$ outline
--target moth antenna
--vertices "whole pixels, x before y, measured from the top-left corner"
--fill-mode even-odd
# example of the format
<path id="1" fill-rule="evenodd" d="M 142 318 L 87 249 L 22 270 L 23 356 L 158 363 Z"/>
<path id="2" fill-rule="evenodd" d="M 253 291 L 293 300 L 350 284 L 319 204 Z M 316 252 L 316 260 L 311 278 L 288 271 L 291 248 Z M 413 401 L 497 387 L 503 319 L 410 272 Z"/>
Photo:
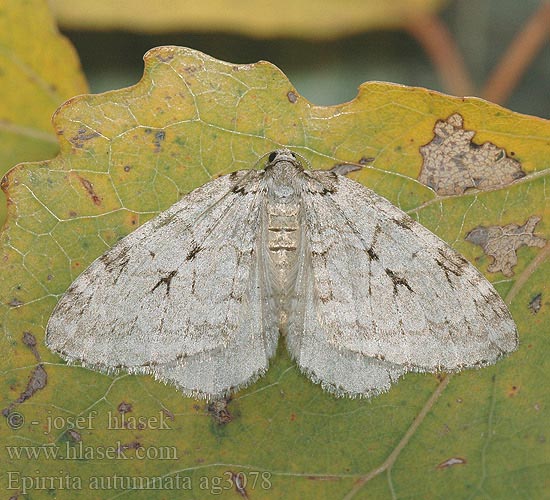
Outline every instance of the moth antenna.
<path id="1" fill-rule="evenodd" d="M 264 158 L 265 158 L 270 155 L 272 151 L 268 151 L 259 157 L 254 164 L 253 169 L 256 170 L 257 170 L 261 163 L 263 163 Z"/>
<path id="2" fill-rule="evenodd" d="M 295 151 L 293 151 L 294 154 L 307 165 L 307 169 L 309 170 L 313 170 L 312 165 L 308 158 L 307 158 L 299 153 L 298 153 Z"/>

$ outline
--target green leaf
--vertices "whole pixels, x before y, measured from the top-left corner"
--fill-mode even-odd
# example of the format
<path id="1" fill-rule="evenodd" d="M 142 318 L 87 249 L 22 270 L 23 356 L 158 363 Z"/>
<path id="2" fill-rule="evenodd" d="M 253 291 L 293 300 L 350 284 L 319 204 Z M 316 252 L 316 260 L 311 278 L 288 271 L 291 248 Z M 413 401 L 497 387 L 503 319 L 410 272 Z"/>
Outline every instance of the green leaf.
<path id="1" fill-rule="evenodd" d="M 0 0 L 0 96 L 0 177 L 18 162 L 33 161 L 53 157 L 58 151 L 57 139 L 51 123 L 51 117 L 58 106 L 70 97 L 87 92 L 87 85 L 76 54 L 69 42 L 57 31 L 45 0 L 24 0 L 16 2 Z M 5 198 L 0 194 L 0 228 L 5 218 Z"/>
<path id="2" fill-rule="evenodd" d="M 352 498 L 408 497 L 413 498 L 505 498 L 513 491 L 531 499 L 543 496 L 548 458 L 546 435 L 550 422 L 544 410 L 550 403 L 545 383 L 549 372 L 547 331 L 550 312 L 548 247 L 519 247 L 512 276 L 487 274 L 509 304 L 520 333 L 520 349 L 491 367 L 452 375 L 408 374 L 387 393 L 370 400 L 336 399 L 302 375 L 281 346 L 266 375 L 224 405 L 212 406 L 187 398 L 147 376 L 111 376 L 65 364 L 43 345 L 45 324 L 58 298 L 82 270 L 124 235 L 211 177 L 244 168 L 253 168 L 259 156 L 283 144 L 308 158 L 315 168 L 328 168 L 340 163 L 368 163 L 361 171 L 349 174 L 419 219 L 485 271 L 490 261 L 480 246 L 464 241 L 468 232 L 477 227 L 522 224 L 532 216 L 541 217 L 535 234 L 548 240 L 549 199 L 546 188 L 550 142 L 550 122 L 520 115 L 478 99 L 458 99 L 422 89 L 382 83 L 365 83 L 354 101 L 337 106 L 318 108 L 300 96 L 283 74 L 271 64 L 233 65 L 185 48 L 161 47 L 147 53 L 144 77 L 136 86 L 100 95 L 81 96 L 64 105 L 54 119 L 62 153 L 52 161 L 19 166 L 8 175 L 6 187 L 11 200 L 8 223 L 1 237 L 1 292 L 2 405 L 9 425 L 2 432 L 6 451 L 1 453 L 2 469 L 20 474 L 1 477 L 2 487 L 24 487 L 21 481 L 68 475 L 73 489 L 52 485 L 56 498 L 116 498 L 123 485 L 137 489 L 125 494 L 132 498 L 174 498 L 174 488 L 192 487 L 189 497 L 206 498 L 220 490 L 222 498 L 239 498 L 232 473 L 245 472 L 249 498 Z M 437 144 L 437 123 L 449 119 L 470 138 L 463 143 L 473 164 L 480 165 L 476 151 L 492 152 L 488 142 L 502 149 L 491 161 L 516 160 L 526 176 L 480 191 L 471 188 L 460 194 L 440 196 L 417 180 L 423 167 L 422 146 Z M 14 458 L 14 450 L 45 445 L 79 460 L 54 459 L 41 453 L 37 458 Z M 144 417 L 141 428 L 115 428 L 123 417 Z M 154 489 L 145 490 L 141 479 L 162 476 Z M 128 459 L 109 457 L 107 450 L 122 450 Z M 90 490 L 100 482 L 105 489 L 100 493 Z M 34 489 L 33 494 L 44 499 L 47 493 Z M 531 302 L 541 292 L 537 309 Z M 61 428 L 49 429 L 49 420 Z M 158 428 L 160 420 L 170 429 Z"/>
<path id="3" fill-rule="evenodd" d="M 196 31 L 218 31 L 245 34 L 261 38 L 286 36 L 303 38 L 326 39 L 344 36 L 372 29 L 394 29 L 404 25 L 411 17 L 423 12 L 437 11 L 447 2 L 443 0 L 394 0 L 382 3 L 376 0 L 347 0 L 345 4 L 336 0 L 322 2 L 283 0 L 276 2 L 265 0 L 212 0 L 200 3 L 187 0 L 157 0 L 154 10 L 145 0 L 118 0 L 116 4 L 109 0 L 96 0 L 90 3 L 83 0 L 52 0 L 52 7 L 60 24 L 71 29 L 99 30 L 120 29 L 153 33 L 187 30 Z"/>

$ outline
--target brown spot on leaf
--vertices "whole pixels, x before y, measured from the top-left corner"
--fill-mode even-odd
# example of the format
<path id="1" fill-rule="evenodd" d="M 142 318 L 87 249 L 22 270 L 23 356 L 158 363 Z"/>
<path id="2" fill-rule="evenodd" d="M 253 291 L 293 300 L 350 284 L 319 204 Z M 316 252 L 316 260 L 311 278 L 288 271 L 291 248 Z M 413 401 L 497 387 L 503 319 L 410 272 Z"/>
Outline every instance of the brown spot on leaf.
<path id="1" fill-rule="evenodd" d="M 17 405 L 22 403 L 30 398 L 38 391 L 47 386 L 47 374 L 41 362 L 41 358 L 36 346 L 37 344 L 35 336 L 29 332 L 24 332 L 22 339 L 23 342 L 32 352 L 39 364 L 35 367 L 31 373 L 25 389 L 16 400 L 7 407 L 2 410 L 2 414 L 7 417 L 15 407 Z"/>
<path id="2" fill-rule="evenodd" d="M 31 348 L 36 346 L 36 339 L 32 333 L 28 332 L 24 332 L 23 335 L 23 343 Z"/>
<path id="3" fill-rule="evenodd" d="M 159 52 L 156 56 L 158 60 L 164 63 L 170 62 L 174 58 L 174 54 L 172 53 L 161 53 Z"/>
<path id="4" fill-rule="evenodd" d="M 124 170 L 125 172 L 129 172 L 131 170 L 131 166 L 127 165 L 125 167 L 124 165 Z"/>
<path id="5" fill-rule="evenodd" d="M 542 293 L 537 293 L 531 300 L 528 305 L 529 308 L 533 314 L 538 314 L 542 306 Z"/>
<path id="6" fill-rule="evenodd" d="M 437 465 L 436 469 L 444 469 L 457 465 L 463 465 L 467 463 L 466 459 L 461 457 L 452 457 Z"/>
<path id="7" fill-rule="evenodd" d="M 74 429 L 68 429 L 65 434 L 70 441 L 75 442 L 81 442 L 82 438 L 80 433 Z"/>
<path id="8" fill-rule="evenodd" d="M 514 397 L 519 393 L 520 389 L 518 386 L 514 385 L 513 385 L 508 389 L 507 394 L 507 396 L 510 397 Z"/>
<path id="9" fill-rule="evenodd" d="M 86 141 L 94 138 L 99 136 L 99 133 L 83 127 L 78 130 L 78 133 L 68 140 L 77 148 L 83 148 Z"/>
<path id="10" fill-rule="evenodd" d="M 228 408 L 228 405 L 231 400 L 230 398 L 222 398 L 210 402 L 207 406 L 207 410 L 209 414 L 218 425 L 225 425 L 232 421 L 233 417 Z"/>
<path id="11" fill-rule="evenodd" d="M 155 146 L 155 153 L 157 153 L 161 151 L 163 141 L 165 140 L 166 134 L 164 130 L 160 130 L 155 133 L 153 142 Z"/>
<path id="12" fill-rule="evenodd" d="M 191 75 L 195 73 L 200 70 L 199 66 L 192 64 L 187 64 L 187 65 L 183 67 L 183 71 L 186 73 Z"/>
<path id="13" fill-rule="evenodd" d="M 501 272 L 508 277 L 515 275 L 512 268 L 517 264 L 517 251 L 521 246 L 540 247 L 544 247 L 546 243 L 546 239 L 533 235 L 535 227 L 541 219 L 539 216 L 532 216 L 521 226 L 512 223 L 505 226 L 479 226 L 470 231 L 464 239 L 483 248 L 485 254 L 493 258 L 492 262 L 487 268 L 489 272 Z"/>
<path id="14" fill-rule="evenodd" d="M 293 104 L 297 102 L 298 98 L 298 96 L 294 91 L 290 91 L 287 93 L 287 97 L 289 101 L 289 102 Z"/>
<path id="15" fill-rule="evenodd" d="M 374 162 L 375 158 L 373 157 L 368 157 L 362 156 L 358 162 L 361 165 L 365 165 Z"/>
<path id="16" fill-rule="evenodd" d="M 7 174 L 3 176 L 0 181 L 0 189 L 5 192 L 7 193 L 9 189 L 9 184 L 10 182 L 8 174 Z"/>
<path id="17" fill-rule="evenodd" d="M 124 401 L 123 401 L 118 405 L 117 409 L 119 413 L 124 414 L 132 411 L 133 409 L 132 404 Z"/>
<path id="18" fill-rule="evenodd" d="M 231 478 L 237 492 L 242 498 L 247 499 L 249 498 L 246 491 L 245 487 L 246 483 L 246 475 L 241 472 L 235 473 L 231 471 Z"/>
<path id="19" fill-rule="evenodd" d="M 90 181 L 80 176 L 78 176 L 78 178 L 82 185 L 83 186 L 95 205 L 97 206 L 101 205 L 101 198 L 95 193 L 93 185 Z"/>
<path id="20" fill-rule="evenodd" d="M 142 448 L 142 447 L 141 443 L 137 441 L 133 441 L 133 442 L 122 444 L 122 443 L 118 446 L 117 450 L 119 454 L 127 450 Z"/>
<path id="21" fill-rule="evenodd" d="M 20 396 L 16 402 L 21 403 L 33 396 L 35 392 L 44 388 L 47 384 L 47 374 L 42 364 L 38 364 L 33 370 L 30 377 L 25 390 Z"/>
<path id="22" fill-rule="evenodd" d="M 505 150 L 490 142 L 479 145 L 472 141 L 476 131 L 463 129 L 463 117 L 456 112 L 446 120 L 438 120 L 434 128 L 434 138 L 427 144 L 419 148 L 424 161 L 418 180 L 433 189 L 440 195 L 463 194 L 468 188 L 476 188 L 482 190 L 487 190 L 505 186 L 526 175 L 522 169 L 520 162 L 508 156 Z"/>
<path id="23" fill-rule="evenodd" d="M 42 361 L 40 355 L 36 347 L 37 344 L 35 336 L 32 333 L 28 332 L 24 332 L 23 334 L 23 338 L 22 339 L 24 344 L 29 347 L 38 362 Z"/>
<path id="24" fill-rule="evenodd" d="M 25 304 L 23 302 L 17 298 L 14 297 L 8 304 L 9 306 L 15 308 Z"/>

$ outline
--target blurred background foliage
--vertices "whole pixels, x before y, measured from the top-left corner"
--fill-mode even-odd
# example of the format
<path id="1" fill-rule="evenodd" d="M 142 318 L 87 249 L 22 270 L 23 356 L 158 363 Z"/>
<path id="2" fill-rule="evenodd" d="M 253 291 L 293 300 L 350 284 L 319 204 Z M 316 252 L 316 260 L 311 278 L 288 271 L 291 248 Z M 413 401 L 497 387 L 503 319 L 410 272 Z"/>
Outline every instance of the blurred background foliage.
<path id="1" fill-rule="evenodd" d="M 207 0 L 200 2 L 188 0 L 159 0 L 153 4 L 144 0 L 0 0 L 0 176 L 17 163 L 52 158 L 57 152 L 57 142 L 50 120 L 54 110 L 68 98 L 89 91 L 96 93 L 126 87 L 137 82 L 143 73 L 142 55 L 154 46 L 179 45 L 202 51 L 218 59 L 238 63 L 251 63 L 264 59 L 278 65 L 304 97 L 319 105 L 337 104 L 354 99 L 359 84 L 370 80 L 387 81 L 437 90 L 456 96 L 479 96 L 517 111 L 544 117 L 550 117 L 550 2 L 537 0 L 390 0 L 383 2 L 376 0 L 331 0 L 320 5 L 312 0 Z M 5 203 L 0 199 L 0 224 L 5 216 Z"/>
<path id="2" fill-rule="evenodd" d="M 550 3 L 537 0 L 391 0 L 384 2 L 373 0 L 355 0 L 323 2 L 322 6 L 311 0 L 269 2 L 224 0 L 196 2 L 181 0 L 162 0 L 154 4 L 132 0 L 112 1 L 51 0 L 51 5 L 63 31 L 75 45 L 93 92 L 123 87 L 136 82 L 142 75 L 142 56 L 149 48 L 160 45 L 180 45 L 200 50 L 219 59 L 239 63 L 267 60 L 279 66 L 304 96 L 316 104 L 335 104 L 352 99 L 361 83 L 370 80 L 388 81 L 438 90 L 455 95 L 476 95 L 504 105 L 516 111 L 546 117 L 550 116 L 550 43 Z"/>

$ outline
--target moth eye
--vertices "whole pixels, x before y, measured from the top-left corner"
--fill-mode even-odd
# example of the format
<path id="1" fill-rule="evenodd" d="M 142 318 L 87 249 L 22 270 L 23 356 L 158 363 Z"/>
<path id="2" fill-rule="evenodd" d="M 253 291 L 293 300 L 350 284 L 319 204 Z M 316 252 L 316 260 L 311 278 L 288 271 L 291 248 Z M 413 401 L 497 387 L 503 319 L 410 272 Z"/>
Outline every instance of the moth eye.
<path id="1" fill-rule="evenodd" d="M 275 151 L 271 152 L 268 158 L 269 163 L 273 162 L 277 155 L 277 153 L 278 152 Z"/>
<path id="2" fill-rule="evenodd" d="M 296 156 L 294 152 L 291 152 L 291 156 L 296 159 Z"/>

